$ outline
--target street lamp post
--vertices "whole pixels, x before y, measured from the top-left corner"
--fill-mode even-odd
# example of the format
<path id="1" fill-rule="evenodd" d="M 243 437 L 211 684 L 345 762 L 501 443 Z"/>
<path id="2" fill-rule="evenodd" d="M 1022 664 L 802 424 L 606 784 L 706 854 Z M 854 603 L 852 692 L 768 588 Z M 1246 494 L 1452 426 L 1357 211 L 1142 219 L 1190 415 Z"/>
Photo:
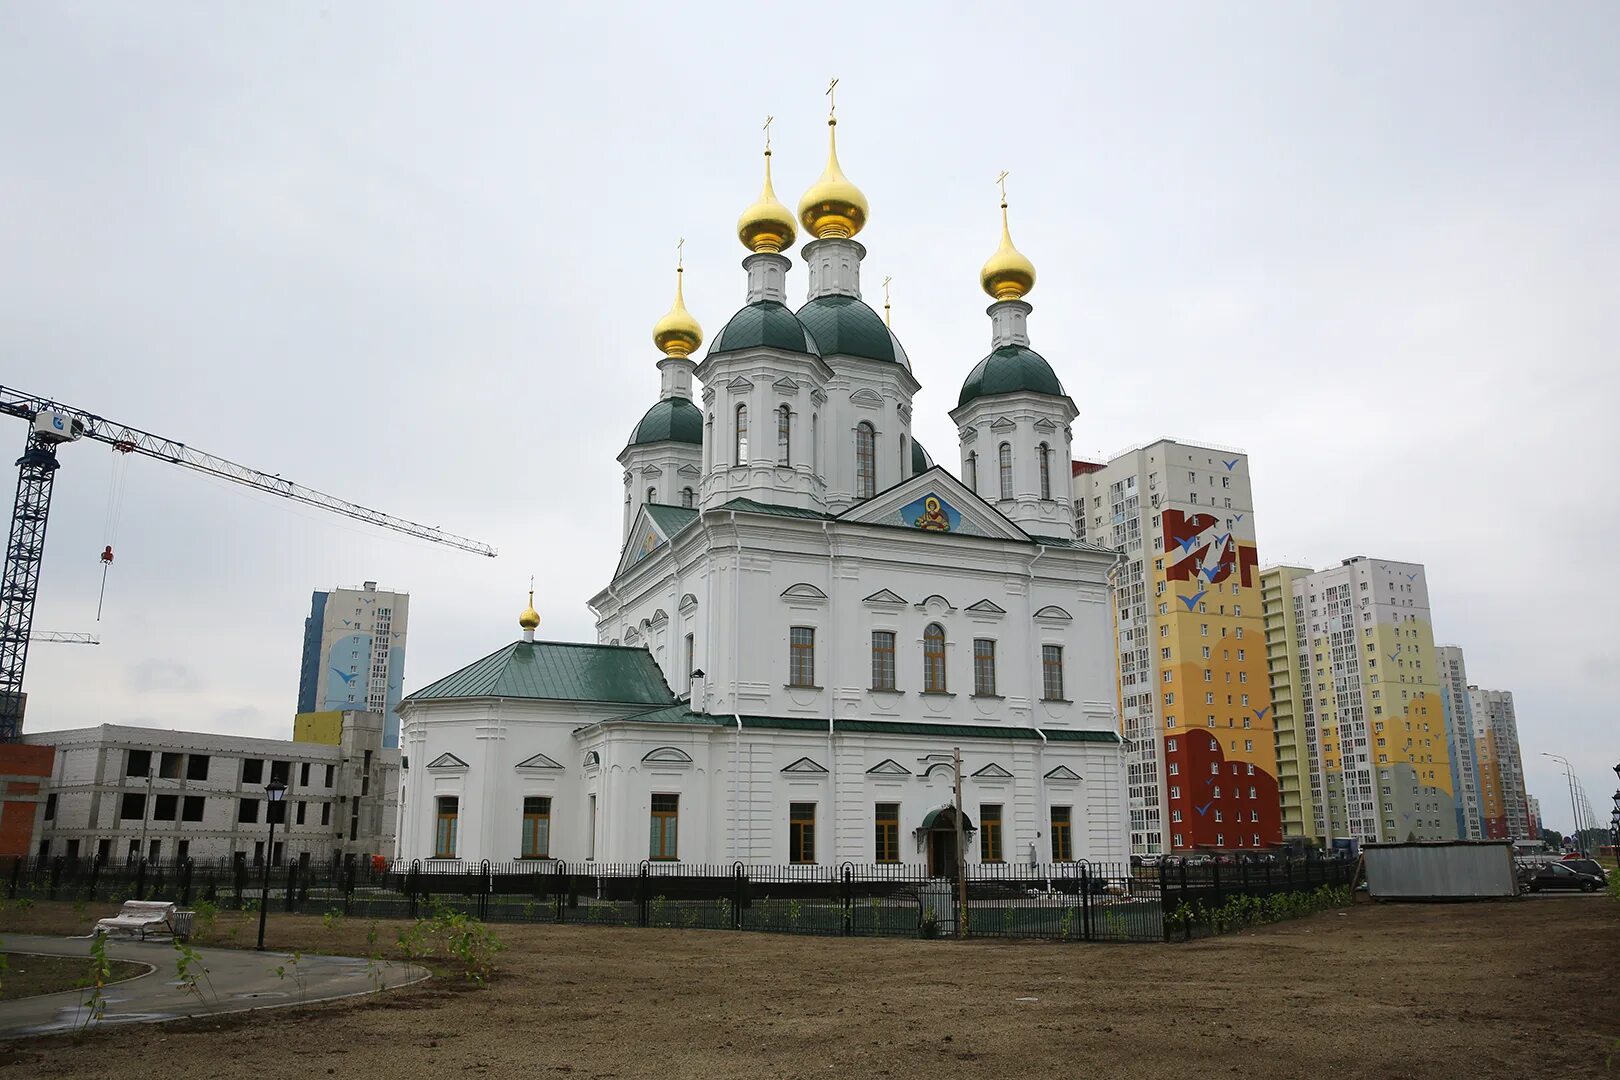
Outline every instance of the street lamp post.
<path id="1" fill-rule="evenodd" d="M 1576 804 L 1573 774 L 1573 769 L 1567 758 L 1556 754 L 1542 752 L 1542 756 L 1546 756 L 1560 762 L 1564 768 L 1570 798 L 1575 842 L 1578 850 L 1580 846 L 1581 816 Z"/>
<path id="2" fill-rule="evenodd" d="M 263 951 L 265 936 L 271 863 L 273 860 L 276 807 L 282 804 L 286 789 L 285 783 L 273 777 L 265 789 L 267 798 L 267 816 L 269 824 L 269 835 L 266 852 L 262 864 L 261 899 L 257 946 L 257 951 Z"/>

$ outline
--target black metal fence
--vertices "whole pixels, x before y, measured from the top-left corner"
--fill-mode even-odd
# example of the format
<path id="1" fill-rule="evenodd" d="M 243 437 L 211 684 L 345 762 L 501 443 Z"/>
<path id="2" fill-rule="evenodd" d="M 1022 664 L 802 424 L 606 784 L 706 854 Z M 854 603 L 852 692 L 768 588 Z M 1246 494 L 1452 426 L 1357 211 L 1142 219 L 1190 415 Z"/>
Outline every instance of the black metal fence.
<path id="1" fill-rule="evenodd" d="M 1339 860 L 1196 865 L 1168 860 L 1153 868 L 1084 862 L 1053 865 L 976 864 L 968 866 L 964 901 L 955 880 L 929 877 L 923 867 L 904 865 L 701 865 L 649 862 L 626 864 L 539 862 L 455 864 L 298 864 L 270 868 L 267 889 L 263 869 L 240 862 L 104 863 L 56 858 L 12 861 L 4 878 L 7 897 L 91 901 L 164 898 L 187 908 L 206 901 L 222 909 L 252 909 L 267 895 L 273 910 L 377 918 L 421 918 L 449 909 L 490 921 L 746 930 L 838 936 L 955 936 L 960 922 L 967 936 L 1087 941 L 1150 942 L 1178 940 L 1314 910 L 1328 890 L 1350 885 L 1351 865 Z"/>

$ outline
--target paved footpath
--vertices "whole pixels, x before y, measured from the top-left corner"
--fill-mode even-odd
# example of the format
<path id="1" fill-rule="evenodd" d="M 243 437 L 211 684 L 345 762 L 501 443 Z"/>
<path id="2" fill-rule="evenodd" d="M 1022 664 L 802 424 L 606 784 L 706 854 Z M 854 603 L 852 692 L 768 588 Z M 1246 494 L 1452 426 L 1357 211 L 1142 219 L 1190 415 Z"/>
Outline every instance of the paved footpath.
<path id="1" fill-rule="evenodd" d="M 179 954 L 170 942 L 143 942 L 113 938 L 107 944 L 109 958 L 147 964 L 155 970 L 103 989 L 106 1007 L 98 1025 L 156 1022 L 261 1008 L 306 1004 L 406 985 L 428 977 L 428 971 L 416 965 L 384 961 L 375 966 L 367 959 L 304 954 L 296 967 L 303 984 L 301 989 L 288 953 L 193 947 L 208 975 L 197 980 L 202 999 L 180 987 L 176 966 Z M 84 989 L 0 1002 L 0 1040 L 75 1030 L 85 1024 Z M 0 939 L 4 951 L 85 957 L 88 969 L 90 940 L 5 933 Z M 275 973 L 278 966 L 287 971 L 284 979 Z"/>

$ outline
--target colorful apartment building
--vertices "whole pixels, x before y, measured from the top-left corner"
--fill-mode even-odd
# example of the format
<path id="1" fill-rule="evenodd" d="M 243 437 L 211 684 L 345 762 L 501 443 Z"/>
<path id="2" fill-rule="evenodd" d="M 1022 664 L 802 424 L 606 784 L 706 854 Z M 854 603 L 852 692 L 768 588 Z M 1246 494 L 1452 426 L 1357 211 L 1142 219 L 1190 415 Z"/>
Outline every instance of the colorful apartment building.
<path id="1" fill-rule="evenodd" d="M 1164 440 L 1119 454 L 1107 462 L 1075 462 L 1072 469 L 1078 537 L 1120 551 L 1113 586 L 1121 732 L 1125 742 L 1132 851 L 1141 855 L 1201 850 L 1259 850 L 1279 845 L 1283 838 L 1248 457 L 1240 452 Z"/>
<path id="2" fill-rule="evenodd" d="M 296 714 L 341 711 L 381 713 L 385 718 L 384 747 L 397 748 L 399 741 L 399 718 L 395 711 L 401 700 L 408 624 L 409 594 L 378 589 L 375 581 L 366 581 L 360 589 L 338 589 L 314 592 L 305 626 Z"/>
<path id="3" fill-rule="evenodd" d="M 1283 790 L 1316 793 L 1310 812 L 1310 838 L 1324 842 L 1343 837 L 1382 842 L 1458 838 L 1458 827 L 1439 666 L 1433 640 L 1423 566 L 1357 556 L 1336 567 L 1307 574 L 1294 567 L 1268 570 L 1279 589 L 1286 581 L 1292 595 L 1284 605 L 1279 594 L 1268 608 L 1271 672 L 1287 667 L 1296 673 L 1297 699 L 1290 700 L 1294 738 L 1304 738 L 1304 752 L 1284 758 Z"/>
<path id="4" fill-rule="evenodd" d="M 1310 568 L 1279 565 L 1261 571 L 1262 612 L 1265 630 L 1268 676 L 1272 704 L 1282 829 L 1285 839 L 1308 839 L 1322 835 L 1319 826 L 1322 776 L 1319 761 L 1313 758 L 1311 748 L 1317 745 L 1314 720 L 1308 729 L 1304 699 L 1310 671 L 1300 669 L 1293 644 L 1298 637 L 1298 621 L 1293 601 L 1293 583 L 1313 573 Z"/>
<path id="5" fill-rule="evenodd" d="M 1482 840 L 1484 819 L 1480 805 L 1478 769 L 1476 759 L 1476 737 L 1463 652 L 1458 646 L 1437 646 L 1436 652 L 1441 671 L 1442 700 L 1445 714 L 1448 745 L 1450 751 L 1455 798 L 1454 809 L 1458 821 L 1459 839 Z"/>
<path id="6" fill-rule="evenodd" d="M 1475 731 L 1475 743 L 1484 833 L 1486 839 L 1530 840 L 1536 838 L 1532 831 L 1512 692 L 1468 686 L 1468 694 Z"/>

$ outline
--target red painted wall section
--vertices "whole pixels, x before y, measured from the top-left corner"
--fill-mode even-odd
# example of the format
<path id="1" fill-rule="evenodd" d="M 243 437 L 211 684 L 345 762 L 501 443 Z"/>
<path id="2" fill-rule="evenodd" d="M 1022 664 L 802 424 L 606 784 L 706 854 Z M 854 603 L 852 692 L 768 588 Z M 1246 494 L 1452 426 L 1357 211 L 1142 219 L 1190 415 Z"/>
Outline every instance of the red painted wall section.
<path id="1" fill-rule="evenodd" d="M 1167 777 L 1169 785 L 1180 793 L 1168 801 L 1172 812 L 1171 833 L 1182 835 L 1181 849 L 1263 849 L 1282 843 L 1280 801 L 1276 777 L 1256 766 L 1251 774 L 1249 762 L 1227 761 L 1217 739 L 1197 728 L 1164 738 L 1166 764 L 1176 763 L 1177 775 Z M 1175 810 L 1180 810 L 1181 821 L 1174 821 Z M 1168 749 L 1173 741 L 1177 750 Z"/>
<path id="2" fill-rule="evenodd" d="M 17 744 L 0 744 L 0 857 L 26 855 L 33 853 L 35 827 L 43 812 L 44 796 L 41 792 L 42 784 L 51 774 L 54 761 L 54 747 Z"/>

